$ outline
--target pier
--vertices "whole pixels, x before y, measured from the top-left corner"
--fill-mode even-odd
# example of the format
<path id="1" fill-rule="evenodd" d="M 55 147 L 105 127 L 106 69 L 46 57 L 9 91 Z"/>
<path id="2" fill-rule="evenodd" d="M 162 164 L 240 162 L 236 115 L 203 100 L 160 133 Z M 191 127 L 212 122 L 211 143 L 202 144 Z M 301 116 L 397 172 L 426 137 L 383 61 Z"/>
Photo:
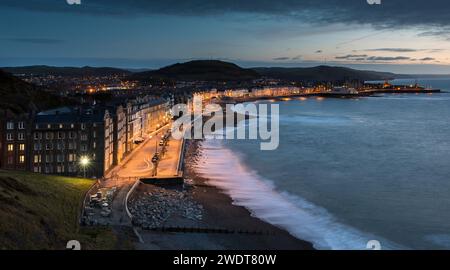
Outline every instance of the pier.
<path id="1" fill-rule="evenodd" d="M 387 94 L 410 93 L 426 93 L 424 94 L 433 93 L 439 93 L 442 91 L 439 89 L 404 89 L 400 90 L 392 89 L 372 89 L 370 90 L 364 91 L 360 91 L 359 94 L 362 95 L 368 96 L 376 94 L 389 93 Z"/>

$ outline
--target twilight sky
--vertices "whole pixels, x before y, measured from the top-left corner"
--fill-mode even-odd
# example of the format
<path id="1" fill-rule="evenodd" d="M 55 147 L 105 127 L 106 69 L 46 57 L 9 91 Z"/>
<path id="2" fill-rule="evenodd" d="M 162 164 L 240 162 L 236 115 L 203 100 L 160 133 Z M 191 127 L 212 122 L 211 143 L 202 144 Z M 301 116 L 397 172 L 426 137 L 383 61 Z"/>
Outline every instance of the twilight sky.
<path id="1" fill-rule="evenodd" d="M 246 67 L 263 66 L 313 66 L 322 64 L 405 73 L 450 73 L 450 0 L 382 0 L 382 5 L 369 5 L 366 0 L 81 0 L 81 5 L 68 5 L 65 0 L 0 0 L 0 66 L 9 66 L 42 64 L 64 66 L 110 66 L 134 68 L 155 68 L 172 63 L 194 59 L 218 59 L 234 62 Z"/>

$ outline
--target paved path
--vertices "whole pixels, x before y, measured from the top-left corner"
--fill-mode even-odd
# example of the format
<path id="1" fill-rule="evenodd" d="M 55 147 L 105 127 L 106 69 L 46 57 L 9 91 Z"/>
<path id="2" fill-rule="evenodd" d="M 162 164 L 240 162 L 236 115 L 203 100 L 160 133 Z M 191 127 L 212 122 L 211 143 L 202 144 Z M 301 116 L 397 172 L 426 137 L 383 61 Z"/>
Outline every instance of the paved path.
<path id="1" fill-rule="evenodd" d="M 107 222 L 120 238 L 129 239 L 130 232 L 138 237 L 139 242 L 143 243 L 142 238 L 132 224 L 126 210 L 126 199 L 127 195 L 132 188 L 135 182 L 141 178 L 148 178 L 152 177 L 154 170 L 154 166 L 151 160 L 155 153 L 162 150 L 159 144 L 162 137 L 171 126 L 167 125 L 159 130 L 147 136 L 146 140 L 124 159 L 123 163 L 117 166 L 106 175 L 99 188 L 116 188 L 116 192 L 113 200 L 111 203 L 111 216 L 107 218 Z M 182 149 L 182 141 L 170 138 L 167 147 L 166 153 L 158 165 L 157 177 L 169 177 L 178 175 L 178 167 L 180 152 Z"/>
<path id="2" fill-rule="evenodd" d="M 172 138 L 171 138 L 168 144 L 166 149 L 167 149 L 166 153 L 163 158 L 160 162 L 158 166 L 158 170 L 157 177 L 169 177 L 178 176 L 178 166 L 180 154 L 180 152 L 182 148 L 182 140 L 176 140 Z"/>
<path id="3" fill-rule="evenodd" d="M 141 145 L 131 153 L 130 152 L 130 157 L 127 157 L 127 161 L 123 164 L 118 166 L 115 170 L 114 174 L 120 177 L 148 177 L 152 176 L 153 169 L 153 165 L 151 160 L 156 151 L 161 149 L 158 145 L 162 135 L 167 131 L 169 127 L 167 126 L 161 129 L 156 133 L 151 134 L 149 138 Z"/>
<path id="4" fill-rule="evenodd" d="M 133 185 L 139 178 L 146 177 L 151 177 L 153 172 L 153 164 L 150 162 L 155 152 L 156 144 L 160 142 L 161 134 L 165 133 L 170 126 L 168 125 L 149 135 L 144 143 L 140 145 L 131 153 L 125 158 L 124 162 L 112 170 L 105 178 L 105 179 L 98 188 L 111 188 L 116 187 L 116 192 L 113 200 L 111 204 L 112 215 L 108 219 L 108 223 L 114 226 L 127 226 L 131 227 L 131 221 L 128 216 L 125 209 L 126 197 Z"/>
<path id="5" fill-rule="evenodd" d="M 121 186 L 119 186 L 113 201 L 112 202 L 112 207 L 111 224 L 113 225 L 128 226 L 132 226 L 131 221 L 127 214 L 125 210 L 125 202 L 128 191 L 129 192 L 136 180 L 135 178 L 121 179 L 120 178 Z"/>
<path id="6" fill-rule="evenodd" d="M 131 222 L 125 210 L 126 197 L 135 182 L 139 179 L 152 177 L 153 171 L 153 165 L 151 160 L 155 153 L 161 150 L 159 143 L 162 137 L 170 127 L 170 124 L 149 135 L 145 142 L 137 148 L 128 156 L 123 164 L 119 165 L 107 176 L 107 180 L 103 181 L 101 188 L 108 187 L 116 187 L 117 191 L 112 202 L 112 213 L 110 223 L 114 225 L 127 225 L 131 226 Z M 180 153 L 182 146 L 181 140 L 176 140 L 171 138 L 168 144 L 166 153 L 158 166 L 158 176 L 174 176 L 178 174 L 178 165 Z"/>

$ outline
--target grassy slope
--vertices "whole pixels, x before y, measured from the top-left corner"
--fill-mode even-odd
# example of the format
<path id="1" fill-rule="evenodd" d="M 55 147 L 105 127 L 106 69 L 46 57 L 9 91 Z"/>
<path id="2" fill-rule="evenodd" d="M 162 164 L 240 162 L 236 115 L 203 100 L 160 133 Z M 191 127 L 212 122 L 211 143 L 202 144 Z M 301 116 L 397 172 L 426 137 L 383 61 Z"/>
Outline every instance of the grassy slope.
<path id="1" fill-rule="evenodd" d="M 28 173 L 6 171 L 0 170 L 0 249 L 65 249 L 66 242 L 73 239 L 81 241 L 83 249 L 114 249 L 117 240 L 112 232 L 106 229 L 83 229 L 78 232 L 78 218 L 83 196 L 93 183 L 92 180 L 52 176 Z"/>

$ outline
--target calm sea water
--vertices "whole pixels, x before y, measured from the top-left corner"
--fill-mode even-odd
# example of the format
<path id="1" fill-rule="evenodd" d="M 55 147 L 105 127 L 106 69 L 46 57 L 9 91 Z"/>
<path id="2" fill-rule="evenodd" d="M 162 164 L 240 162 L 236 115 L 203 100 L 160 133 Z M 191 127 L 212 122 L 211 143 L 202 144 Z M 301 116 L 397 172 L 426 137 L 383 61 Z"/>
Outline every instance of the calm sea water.
<path id="1" fill-rule="evenodd" d="M 379 240 L 384 249 L 450 249 L 450 94 L 399 94 L 355 99 L 294 100 L 280 103 L 280 147 L 275 151 L 261 152 L 257 141 L 230 141 L 208 140 L 203 144 L 203 157 L 196 168 L 211 179 L 211 183 L 221 187 L 231 195 L 236 204 L 246 206 L 255 216 L 287 230 L 296 237 L 313 242 L 318 249 L 365 249 L 368 240 Z M 422 80 L 418 82 L 450 91 L 450 80 Z"/>

